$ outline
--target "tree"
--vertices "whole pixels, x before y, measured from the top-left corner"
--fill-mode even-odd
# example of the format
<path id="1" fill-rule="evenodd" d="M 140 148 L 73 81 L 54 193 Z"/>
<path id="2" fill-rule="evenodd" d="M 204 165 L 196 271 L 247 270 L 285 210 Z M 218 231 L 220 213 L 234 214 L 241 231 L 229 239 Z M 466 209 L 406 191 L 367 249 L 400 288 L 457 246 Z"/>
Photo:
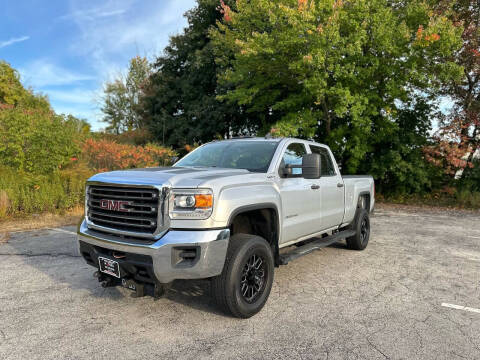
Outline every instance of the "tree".
<path id="1" fill-rule="evenodd" d="M 104 87 L 103 105 L 101 109 L 104 114 L 103 122 L 108 123 L 107 131 L 117 134 L 126 131 L 130 131 L 138 129 L 142 127 L 141 118 L 139 111 L 139 105 L 144 89 L 147 85 L 151 71 L 151 67 L 147 59 L 137 56 L 130 60 L 128 72 L 126 76 L 120 75 L 112 82 L 107 82 Z"/>
<path id="2" fill-rule="evenodd" d="M 459 76 L 461 68 L 448 58 L 460 45 L 460 33 L 447 17 L 436 13 L 423 1 L 394 2 L 383 0 L 360 1 L 322 0 L 260 0 L 254 1 L 238 0 L 235 10 L 222 2 L 223 21 L 211 33 L 216 51 L 217 63 L 224 70 L 219 82 L 232 88 L 219 99 L 244 106 L 249 111 L 267 114 L 265 127 L 281 135 L 312 138 L 329 144 L 348 172 L 356 173 L 367 156 L 374 156 L 379 148 L 389 143 L 388 139 L 399 134 L 399 110 L 406 109 L 418 92 L 428 96 L 435 95 L 440 85 Z"/>
<path id="3" fill-rule="evenodd" d="M 443 92 L 453 101 L 454 106 L 450 114 L 441 118 L 440 127 L 435 136 L 436 143 L 425 149 L 427 158 L 433 163 L 443 168 L 447 174 L 454 176 L 459 173 L 470 174 L 468 170 L 474 167 L 474 154 L 480 150 L 480 2 L 476 0 L 458 0 L 453 3 L 454 11 L 450 12 L 450 19 L 462 30 L 462 46 L 459 51 L 455 52 L 452 57 L 452 61 L 463 68 L 462 77 L 457 81 L 447 82 L 443 88 Z M 442 11 L 449 6 L 449 2 L 441 1 L 437 3 L 437 11 Z"/>
<path id="4" fill-rule="evenodd" d="M 215 63 L 212 45 L 208 36 L 208 31 L 223 16 L 218 10 L 219 0 L 198 0 L 197 6 L 185 14 L 188 21 L 188 26 L 181 34 L 171 37 L 169 45 L 164 49 L 164 54 L 156 59 L 153 72 L 143 102 L 143 116 L 150 130 L 156 138 L 163 143 L 177 147 L 181 147 L 186 144 L 201 143 L 217 138 L 223 138 L 238 134 L 251 134 L 256 130 L 257 124 L 241 107 L 235 104 L 228 104 L 217 100 L 216 96 L 226 92 L 225 87 L 217 85 L 217 75 L 219 70 Z"/>
<path id="5" fill-rule="evenodd" d="M 373 152 L 367 153 L 359 168 L 359 172 L 371 174 L 377 180 L 376 189 L 384 195 L 397 194 L 419 193 L 439 187 L 443 177 L 440 170 L 425 160 L 423 152 L 424 147 L 429 145 L 429 135 L 432 129 L 431 119 L 435 116 L 437 109 L 423 97 L 419 96 L 399 109 L 395 118 L 389 136 L 383 136 L 375 143 Z"/>
<path id="6" fill-rule="evenodd" d="M 0 165 L 8 166 L 18 170 L 38 174 L 49 174 L 70 163 L 73 156 L 77 155 L 79 149 L 77 141 L 78 135 L 77 129 L 72 118 L 56 115 L 51 108 L 47 98 L 42 95 L 35 94 L 32 90 L 23 88 L 18 72 L 5 62 L 0 62 Z"/>

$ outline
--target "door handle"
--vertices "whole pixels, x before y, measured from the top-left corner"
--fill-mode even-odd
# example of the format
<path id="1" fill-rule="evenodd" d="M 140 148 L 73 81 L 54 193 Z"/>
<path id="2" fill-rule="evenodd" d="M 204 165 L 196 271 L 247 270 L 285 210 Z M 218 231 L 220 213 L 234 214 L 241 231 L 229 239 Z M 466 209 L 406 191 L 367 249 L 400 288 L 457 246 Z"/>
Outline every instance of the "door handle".
<path id="1" fill-rule="evenodd" d="M 316 184 L 312 184 L 311 187 L 311 189 L 315 190 L 320 189 L 320 186 Z"/>
<path id="2" fill-rule="evenodd" d="M 344 184 L 342 183 L 337 183 L 337 187 L 340 188 L 344 187 Z"/>

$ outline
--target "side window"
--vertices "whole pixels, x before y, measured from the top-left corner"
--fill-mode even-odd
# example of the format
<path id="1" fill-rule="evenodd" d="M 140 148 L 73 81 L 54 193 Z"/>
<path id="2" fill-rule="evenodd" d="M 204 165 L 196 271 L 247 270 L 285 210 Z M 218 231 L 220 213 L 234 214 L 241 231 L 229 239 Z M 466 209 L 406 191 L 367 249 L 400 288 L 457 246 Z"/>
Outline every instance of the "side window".
<path id="1" fill-rule="evenodd" d="M 330 155 L 327 149 L 326 149 L 322 147 L 311 145 L 309 145 L 310 147 L 311 152 L 314 153 L 319 154 L 321 157 L 321 175 L 324 176 L 329 176 L 336 175 L 334 166 Z"/>
<path id="2" fill-rule="evenodd" d="M 285 165 L 302 165 L 302 157 L 306 154 L 306 150 L 304 145 L 300 143 L 291 143 L 287 148 L 284 153 L 282 161 L 283 161 Z M 303 170 L 299 168 L 295 168 L 291 170 L 293 175 L 301 175 Z"/>

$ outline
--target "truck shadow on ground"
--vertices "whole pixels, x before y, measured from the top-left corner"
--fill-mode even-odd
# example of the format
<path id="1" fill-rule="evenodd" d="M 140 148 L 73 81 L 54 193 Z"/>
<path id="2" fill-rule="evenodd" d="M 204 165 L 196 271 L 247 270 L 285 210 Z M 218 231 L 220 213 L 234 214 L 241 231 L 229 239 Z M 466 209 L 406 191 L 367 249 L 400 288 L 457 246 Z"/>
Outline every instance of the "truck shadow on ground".
<path id="1" fill-rule="evenodd" d="M 21 258 L 26 268 L 35 268 L 34 273 L 38 271 L 48 276 L 54 284 L 45 281 L 46 286 L 54 288 L 59 291 L 66 285 L 74 291 L 88 290 L 89 295 L 99 298 L 115 301 L 141 301 L 141 299 L 131 299 L 133 292 L 121 287 L 115 287 L 103 288 L 94 276 L 95 268 L 87 264 L 79 254 L 76 242 L 75 236 L 46 230 L 39 230 L 38 232 L 12 233 L 8 243 L 0 243 L 0 259 L 17 256 Z M 216 308 L 214 300 L 211 295 L 210 280 L 175 280 L 161 298 L 162 302 L 166 300 L 181 304 L 198 310 L 221 315 L 225 315 Z M 154 302 L 153 297 L 144 297 Z M 34 275 L 39 279 L 42 275 Z"/>

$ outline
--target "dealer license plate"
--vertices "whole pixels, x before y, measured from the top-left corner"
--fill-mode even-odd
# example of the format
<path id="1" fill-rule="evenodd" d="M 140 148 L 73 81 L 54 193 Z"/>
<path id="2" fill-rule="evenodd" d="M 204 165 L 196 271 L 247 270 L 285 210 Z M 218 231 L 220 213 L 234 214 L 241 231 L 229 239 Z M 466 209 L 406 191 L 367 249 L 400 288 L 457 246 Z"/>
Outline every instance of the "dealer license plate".
<path id="1" fill-rule="evenodd" d="M 119 263 L 116 261 L 107 258 L 101 257 L 98 258 L 99 263 L 99 267 L 100 271 L 104 273 L 115 277 L 120 278 L 120 272 Z"/>

